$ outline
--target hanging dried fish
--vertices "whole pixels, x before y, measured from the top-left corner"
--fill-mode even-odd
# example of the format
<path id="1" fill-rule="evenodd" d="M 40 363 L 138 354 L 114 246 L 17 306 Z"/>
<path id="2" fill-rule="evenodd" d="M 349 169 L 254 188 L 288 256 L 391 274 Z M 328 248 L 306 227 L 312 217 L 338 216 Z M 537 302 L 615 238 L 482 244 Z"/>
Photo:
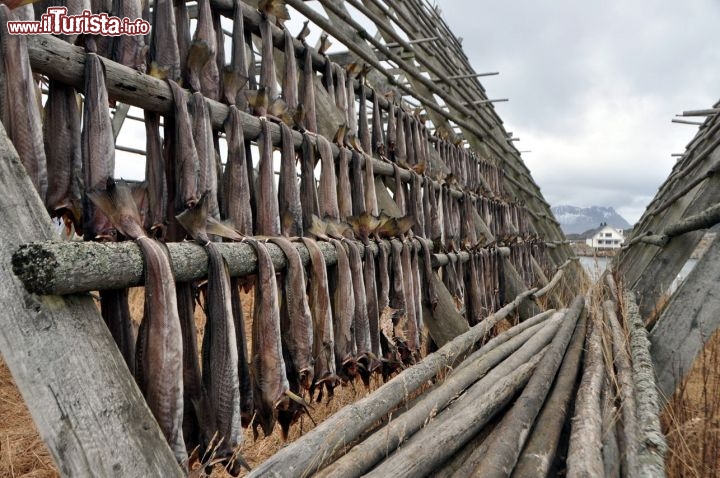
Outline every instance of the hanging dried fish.
<path id="1" fill-rule="evenodd" d="M 183 89 L 173 81 L 168 80 L 173 94 L 175 114 L 174 118 L 175 126 L 174 142 L 176 173 L 175 179 L 176 183 L 175 188 L 178 194 L 176 201 L 176 209 L 181 210 L 194 204 L 199 199 L 198 180 L 200 170 L 198 154 L 194 143 L 190 118 Z"/>
<path id="2" fill-rule="evenodd" d="M 74 88 L 50 79 L 48 97 L 45 108 L 43 132 L 49 180 L 46 201 L 46 206 L 52 217 L 63 217 L 67 224 L 72 223 L 77 231 L 82 232 L 82 192 L 83 188 L 81 142 L 81 112 L 78 106 L 78 97 Z"/>
<path id="3" fill-rule="evenodd" d="M 214 242 L 210 241 L 206 227 L 209 217 L 209 194 L 204 194 L 196 205 L 177 216 L 177 220 L 196 241 L 204 246 L 209 258 L 208 267 L 208 279 L 205 308 L 207 320 L 203 337 L 202 354 L 202 381 L 205 394 L 203 403 L 195 405 L 205 408 L 197 415 L 204 417 L 205 423 L 201 423 L 205 436 L 206 446 L 214 446 L 216 458 L 224 464 L 228 464 L 232 458 L 234 450 L 242 441 L 240 407 L 240 393 L 238 373 L 238 347 L 232 308 L 230 275 L 225 260 Z M 218 440 L 211 444 L 212 439 Z"/>
<path id="4" fill-rule="evenodd" d="M 352 172 L 351 177 L 351 199 L 354 216 L 360 216 L 366 212 L 365 200 L 364 196 L 366 192 L 365 180 L 362 168 L 364 159 L 360 152 L 355 150 L 343 150 L 346 151 L 350 151 L 351 159 L 351 168 Z"/>
<path id="5" fill-rule="evenodd" d="M 202 93 L 205 97 L 215 100 L 219 100 L 219 73 L 216 60 L 216 53 L 217 42 L 213 22 L 213 17 L 209 0 L 198 0 L 198 9 L 197 25 L 188 55 L 187 62 L 188 83 L 193 91 Z"/>
<path id="6" fill-rule="evenodd" d="M 415 235 L 422 236 L 424 233 L 424 227 L 425 215 L 423 207 L 423 195 L 422 180 L 421 176 L 413 171 L 411 171 L 409 214 L 415 219 L 413 227 L 413 231 Z"/>
<path id="7" fill-rule="evenodd" d="M 408 157 L 407 154 L 407 148 L 405 130 L 405 114 L 402 107 L 397 107 L 397 115 L 394 153 L 394 162 L 401 165 L 407 164 Z"/>
<path id="8" fill-rule="evenodd" d="M 198 163 L 197 190 L 198 194 L 204 194 L 210 187 L 210 158 L 214 158 L 214 149 L 212 143 L 212 138 L 207 135 L 206 125 L 209 119 L 209 113 L 202 94 L 196 91 L 191 96 L 188 111 L 192 119 L 192 128 L 193 142 L 197 153 Z M 215 199 L 215 205 L 217 208 L 217 202 Z M 213 200 L 209 197 L 209 201 Z"/>
<path id="9" fill-rule="evenodd" d="M 353 378 L 357 371 L 357 351 L 355 339 L 355 301 L 353 287 L 352 273 L 347 253 L 340 240 L 331 239 L 337 255 L 337 264 L 331 270 L 329 282 L 332 293 L 332 302 L 335 355 L 338 373 L 342 372 L 341 376 L 345 381 Z"/>
<path id="10" fill-rule="evenodd" d="M 282 148 L 280 169 L 278 204 L 280 213 L 282 234 L 286 236 L 298 236 L 302 235 L 303 227 L 302 209 L 297 175 L 296 156 L 292 132 L 288 126 L 283 123 L 280 124 L 281 132 Z"/>
<path id="11" fill-rule="evenodd" d="M 129 308 L 128 295 L 130 289 L 120 289 L 116 290 L 111 290 L 101 291 L 101 314 L 131 373 L 135 374 L 135 339 L 132 327 L 132 321 Z"/>
<path id="12" fill-rule="evenodd" d="M 267 236 L 276 236 L 280 234 L 279 224 L 278 223 L 279 211 L 277 195 L 275 188 L 273 166 L 273 149 L 269 123 L 266 118 L 261 118 L 261 135 L 258 141 L 260 154 L 259 169 L 259 193 L 258 200 L 259 208 L 257 222 L 257 234 Z"/>
<path id="13" fill-rule="evenodd" d="M 156 113 L 145 111 L 146 149 L 146 171 L 145 175 L 147 187 L 148 213 L 145 219 L 145 228 L 157 237 L 163 237 L 165 226 L 165 216 L 167 205 L 167 184 L 164 167 L 164 160 L 162 154 L 162 141 L 160 135 L 160 116 Z"/>
<path id="14" fill-rule="evenodd" d="M 373 99 L 372 126 L 371 137 L 372 153 L 378 157 L 384 158 L 386 154 L 385 141 L 385 134 L 383 128 L 382 111 L 379 105 L 378 94 L 375 90 L 372 91 Z"/>
<path id="15" fill-rule="evenodd" d="M 406 202 L 405 185 L 401 177 L 401 170 L 397 164 L 393 164 L 394 174 L 394 183 L 395 187 L 394 192 L 394 200 L 398 207 L 398 208 L 403 216 L 407 211 Z"/>
<path id="16" fill-rule="evenodd" d="M 364 195 L 365 209 L 370 215 L 375 216 L 379 215 L 377 198 L 375 186 L 375 180 L 373 159 L 369 155 L 364 155 L 365 175 L 365 184 Z"/>
<path id="17" fill-rule="evenodd" d="M 360 139 L 360 144 L 363 151 L 367 154 L 373 153 L 370 129 L 368 122 L 366 100 L 367 89 L 365 83 L 365 78 L 363 74 L 359 78 L 360 89 L 359 102 L 358 134 Z"/>
<path id="18" fill-rule="evenodd" d="M 186 0 L 173 0 L 176 29 L 178 50 L 181 71 L 187 73 L 187 61 L 191 43 L 190 20 Z M 143 3 L 150 3 L 147 1 L 143 1 Z"/>
<path id="19" fill-rule="evenodd" d="M 295 54 L 294 39 L 289 31 L 286 27 L 283 31 L 284 35 L 284 59 L 285 73 L 283 79 L 282 90 L 285 102 L 290 110 L 296 110 L 299 104 L 298 87 L 298 72 Z"/>
<path id="20" fill-rule="evenodd" d="M 379 284 L 378 291 L 378 310 L 381 315 L 389 305 L 390 283 L 390 277 L 388 265 L 390 260 L 391 247 L 390 244 L 384 241 L 377 241 L 378 248 L 377 265 L 377 284 Z"/>
<path id="21" fill-rule="evenodd" d="M 277 286 L 274 267 L 270 256 L 264 245 L 253 238 L 248 237 L 244 239 L 254 248 L 257 256 L 258 269 L 255 293 L 252 333 L 252 375 L 254 383 L 254 402 L 256 409 L 256 420 L 253 425 L 255 435 L 257 435 L 257 425 L 261 426 L 266 437 L 272 433 L 277 417 L 277 411 L 288 407 L 287 399 L 289 388 L 282 351 L 281 338 L 280 315 Z"/>
<path id="22" fill-rule="evenodd" d="M 262 44 L 261 53 L 261 61 L 260 86 L 265 88 L 268 94 L 271 103 L 280 96 L 280 91 L 277 82 L 277 77 L 274 56 L 274 48 L 270 21 L 267 16 L 263 16 L 260 24 L 261 40 Z"/>
<path id="23" fill-rule="evenodd" d="M 335 65 L 333 62 L 326 58 L 324 71 L 322 80 L 329 97 L 334 101 L 336 97 L 336 93 L 334 81 L 335 81 L 334 76 L 335 77 L 334 73 Z"/>
<path id="24" fill-rule="evenodd" d="M 243 128 L 240 113 L 235 106 L 230 106 L 228 116 L 224 125 L 228 147 L 228 153 L 224 176 L 224 186 L 223 191 L 225 195 L 223 216 L 228 219 L 239 232 L 244 235 L 253 235 L 253 226 L 252 210 L 250 204 L 250 189 L 249 191 Z"/>
<path id="25" fill-rule="evenodd" d="M 81 136 L 83 167 L 85 174 L 84 182 L 87 189 L 103 189 L 114 173 L 115 154 L 114 141 L 111 121 L 108 109 L 108 99 L 105 84 L 104 68 L 100 59 L 96 54 L 91 53 L 86 56 L 85 77 L 85 96 L 83 118 L 83 125 Z M 107 235 L 111 227 L 104 215 L 87 201 L 83 206 L 83 231 L 87 240 L 94 239 L 96 234 Z"/>
<path id="26" fill-rule="evenodd" d="M 20 20 L 21 9 L 10 12 L 6 5 L 0 5 L 0 33 L 2 57 L 4 64 L 6 96 L 7 117 L 3 118 L 5 129 L 41 199 L 45 201 L 48 188 L 48 175 L 46 157 L 43 143 L 42 124 L 36 85 L 33 78 L 28 55 L 26 38 L 21 35 L 9 35 L 6 24 L 7 20 Z"/>
<path id="27" fill-rule="evenodd" d="M 334 329 L 331 311 L 331 305 L 326 265 L 322 252 L 314 240 L 303 236 L 302 241 L 307 248 L 310 256 L 310 271 L 307 282 L 308 290 L 308 301 L 312 313 L 313 335 L 314 382 L 311 391 L 311 395 L 315 388 L 325 386 L 330 396 L 337 381 L 335 363 Z"/>
<path id="28" fill-rule="evenodd" d="M 337 64 L 333 64 L 336 82 L 335 92 L 336 94 L 335 99 L 337 108 L 340 110 L 345 125 L 349 125 L 348 110 L 348 105 L 349 99 L 347 95 L 346 82 L 346 72 L 344 68 Z"/>
<path id="29" fill-rule="evenodd" d="M 303 132 L 303 140 L 301 148 L 301 175 L 300 192 L 302 208 L 302 221 L 304 233 L 307 233 L 312 223 L 312 218 L 319 213 L 319 205 L 318 196 L 314 174 L 315 162 L 315 151 L 313 141 L 309 134 Z"/>
<path id="30" fill-rule="evenodd" d="M 347 100 L 347 122 L 348 128 L 347 130 L 348 144 L 357 150 L 364 151 L 360 143 L 358 135 L 358 119 L 355 102 L 354 79 L 354 73 L 358 66 L 359 65 L 354 63 L 348 66 L 348 71 L 345 84 Z"/>
<path id="31" fill-rule="evenodd" d="M 144 258 L 145 284 L 145 306 L 144 315 L 138 339 L 136 368 L 138 382 L 147 402 L 178 462 L 187 469 L 187 454 L 182 433 L 183 405 L 182 340 L 171 264 L 167 250 L 161 243 L 146 237 L 141 225 L 141 220 L 129 188 L 123 183 L 116 184 L 110 177 L 105 190 L 93 190 L 87 194 L 95 205 L 107 215 L 120 233 L 135 240 L 140 247 Z"/>
<path id="32" fill-rule="evenodd" d="M 341 147 L 339 153 L 338 176 L 338 189 L 337 193 L 339 213 L 339 220 L 346 221 L 348 217 L 353 216 L 353 197 L 350 179 L 350 160 L 352 153 L 346 147 Z"/>
<path id="33" fill-rule="evenodd" d="M 268 240 L 280 247 L 287 260 L 287 267 L 284 273 L 284 298 L 280 310 L 281 327 L 284 332 L 283 341 L 288 350 L 295 370 L 304 389 L 309 390 L 314 378 L 312 351 L 313 347 L 313 327 L 312 318 L 305 291 L 306 284 L 302 262 L 298 251 L 288 239 L 281 237 L 275 237 Z"/>
<path id="34" fill-rule="evenodd" d="M 112 54 L 112 59 L 117 62 L 136 70 L 145 73 L 146 69 L 146 61 L 147 47 L 145 44 L 145 39 L 143 35 L 120 35 L 113 37 Z M 140 0 L 113 0 L 112 13 L 119 18 L 128 19 L 131 23 L 142 17 L 142 6 Z"/>
<path id="35" fill-rule="evenodd" d="M 339 211 L 337 193 L 337 183 L 335 175 L 335 171 L 334 160 L 330 143 L 322 136 L 317 136 L 317 142 L 321 165 L 321 171 L 318 189 L 318 198 L 321 216 L 330 218 L 336 220 L 339 218 Z"/>
<path id="36" fill-rule="evenodd" d="M 223 88 L 225 101 L 230 105 L 236 105 L 241 110 L 245 110 L 247 106 L 245 96 L 242 91 L 246 87 L 248 80 L 247 53 L 246 51 L 244 25 L 242 9 L 242 5 L 238 0 L 234 4 L 233 26 L 231 50 L 231 63 L 223 69 Z"/>
<path id="37" fill-rule="evenodd" d="M 181 77 L 181 66 L 180 53 L 177 39 L 178 35 L 172 0 L 158 0 L 154 3 L 150 47 L 150 66 L 149 71 L 151 75 L 160 78 L 166 78 L 175 81 L 179 81 Z"/>
<path id="38" fill-rule="evenodd" d="M 365 287 L 362 263 L 362 259 L 357 245 L 351 241 L 347 241 L 348 254 L 352 280 L 352 284 L 355 308 L 354 313 L 354 332 L 356 348 L 356 358 L 360 365 L 359 373 L 367 387 L 369 384 L 369 376 L 371 360 L 375 357 L 372 350 L 371 333 L 367 307 L 367 299 Z"/>
<path id="39" fill-rule="evenodd" d="M 312 133 L 317 133 L 317 123 L 314 88 L 314 79 L 315 75 L 312 64 L 312 51 L 305 43 L 305 52 L 303 68 L 303 77 L 302 87 L 303 95 L 302 102 L 304 110 L 305 124 L 305 129 Z"/>
<path id="40" fill-rule="evenodd" d="M 367 367 L 369 372 L 375 371 L 380 365 L 379 358 L 383 356 L 380 344 L 380 312 L 377 292 L 375 258 L 370 248 L 365 243 L 364 250 L 365 258 L 363 272 L 363 280 L 365 287 L 366 307 L 369 327 L 371 359 Z"/>

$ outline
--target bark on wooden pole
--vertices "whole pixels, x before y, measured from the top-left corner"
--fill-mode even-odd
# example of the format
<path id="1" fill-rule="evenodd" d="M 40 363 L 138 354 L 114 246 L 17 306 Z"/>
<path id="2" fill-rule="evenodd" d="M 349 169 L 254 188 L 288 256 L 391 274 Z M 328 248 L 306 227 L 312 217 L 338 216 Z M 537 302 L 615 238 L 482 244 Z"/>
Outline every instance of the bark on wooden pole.
<path id="1" fill-rule="evenodd" d="M 665 476 L 664 460 L 667 447 L 665 438 L 661 431 L 660 420 L 661 401 L 658 392 L 654 367 L 651 356 L 647 330 L 644 326 L 636 303 L 634 293 L 626 290 L 623 295 L 625 315 L 625 320 L 630 330 L 630 343 L 633 371 L 633 379 L 637 392 L 637 414 L 640 437 L 638 451 L 640 472 L 641 476 L 654 476 L 661 477 Z"/>
<path id="2" fill-rule="evenodd" d="M 359 401 L 345 407 L 301 438 L 285 447 L 251 472 L 249 476 L 259 477 L 263 476 L 288 478 L 310 475 L 321 469 L 336 452 L 351 443 L 363 432 L 405 400 L 407 396 L 438 374 L 483 338 L 496 323 L 511 314 L 523 300 L 536 290 L 531 290 L 517 297 L 514 301 L 488 317 L 465 333 L 452 340 L 435 352 L 425 357 L 422 362 L 405 370 L 371 394 Z"/>
<path id="3" fill-rule="evenodd" d="M 602 346 L 602 324 L 596 316 L 589 320 L 583 374 L 575 403 L 575 413 L 573 419 L 567 461 L 567 476 L 572 477 L 587 477 L 602 476 L 604 468 L 601 450 L 602 446 L 601 425 L 602 420 L 600 406 L 601 391 L 604 374 L 604 366 Z"/>
<path id="4" fill-rule="evenodd" d="M 584 300 L 582 296 L 577 296 L 565 317 L 564 322 L 532 377 L 512 408 L 499 425 L 498 433 L 489 448 L 485 458 L 475 470 L 475 476 L 492 477 L 509 477 L 517 462 L 529 433 L 542 406 L 560 366 L 584 307 Z"/>
<path id="5" fill-rule="evenodd" d="M 522 353 L 519 349 L 528 339 L 528 334 L 520 334 L 487 353 L 466 359 L 463 363 L 467 365 L 453 373 L 434 389 L 426 394 L 407 411 L 352 448 L 348 452 L 317 475 L 319 477 L 344 476 L 361 476 L 398 447 L 415 432 L 421 428 L 428 418 L 444 409 L 450 401 L 496 366 L 498 373 L 494 373 L 490 380 L 483 378 L 485 389 L 493 383 L 495 377 L 509 374 L 519 365 L 528 361 L 552 340 L 563 314 L 558 314 L 552 320 L 538 326 L 543 329 L 536 333 L 531 341 L 522 347 Z M 514 358 L 508 363 L 497 365 L 512 353 Z"/>
<path id="6" fill-rule="evenodd" d="M 0 269 L 0 351 L 20 391 L 37 427 L 61 474 L 68 476 L 183 476 L 174 457 L 97 309 L 90 296 L 37 296 L 27 292 L 20 280 L 11 272 L 11 256 L 18 244 L 35 240 L 49 240 L 54 234 L 50 219 L 2 125 L 0 127 Z"/>
<path id="7" fill-rule="evenodd" d="M 587 315 L 584 309 L 576 327 L 551 392 L 537 419 L 531 435 L 513 472 L 514 476 L 547 476 L 553 463 L 563 427 L 567 419 L 571 405 L 571 399 L 575 396 L 576 385 L 583 353 L 583 349 L 586 332 Z"/>
<path id="8" fill-rule="evenodd" d="M 603 309 L 607 323 L 611 330 L 613 359 L 617 375 L 619 392 L 621 400 L 622 424 L 622 431 L 624 448 L 622 455 L 623 469 L 628 476 L 636 476 L 638 472 L 638 457 L 637 453 L 638 437 L 638 427 L 636 415 L 635 387 L 633 382 L 632 369 L 627 348 L 627 338 L 618 320 L 616 313 L 617 304 L 611 300 L 603 302 Z"/>
<path id="9" fill-rule="evenodd" d="M 391 476 L 402 476 L 408 478 L 419 478 L 427 476 L 439 465 L 475 435 L 492 417 L 509 403 L 514 395 L 527 383 L 539 361 L 547 350 L 546 348 L 528 361 L 516 367 L 514 371 L 493 382 L 489 389 L 487 383 L 476 384 L 450 408 L 446 410 L 413 437 L 393 455 L 364 476 L 368 478 L 383 478 Z"/>

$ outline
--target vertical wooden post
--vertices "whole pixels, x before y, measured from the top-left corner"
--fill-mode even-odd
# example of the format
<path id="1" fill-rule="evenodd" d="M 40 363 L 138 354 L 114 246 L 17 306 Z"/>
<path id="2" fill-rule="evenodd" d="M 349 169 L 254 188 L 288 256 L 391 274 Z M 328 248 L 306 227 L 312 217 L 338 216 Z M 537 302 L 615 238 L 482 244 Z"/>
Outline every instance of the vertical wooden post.
<path id="1" fill-rule="evenodd" d="M 0 311 L 0 351 L 16 382 L 40 433 L 63 476 L 102 476 L 125 477 L 152 476 L 183 476 L 173 456 L 119 352 L 92 299 L 88 294 L 67 296 L 39 296 L 28 293 L 18 278 L 12 273 L 11 256 L 20 244 L 31 241 L 52 239 L 54 235 L 50 219 L 2 125 L 0 125 Z"/>

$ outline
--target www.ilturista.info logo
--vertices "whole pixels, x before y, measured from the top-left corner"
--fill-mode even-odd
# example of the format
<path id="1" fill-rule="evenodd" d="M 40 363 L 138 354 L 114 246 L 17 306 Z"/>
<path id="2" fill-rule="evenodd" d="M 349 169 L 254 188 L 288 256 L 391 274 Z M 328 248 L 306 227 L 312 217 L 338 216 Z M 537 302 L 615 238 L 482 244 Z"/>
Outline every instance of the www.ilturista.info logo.
<path id="1" fill-rule="evenodd" d="M 67 7 L 49 7 L 46 13 L 41 16 L 40 21 L 7 21 L 8 34 L 15 35 L 60 34 L 66 35 L 79 34 L 85 34 L 109 36 L 130 35 L 147 35 L 150 31 L 150 23 L 141 19 L 118 18 L 114 16 L 110 16 L 106 13 L 93 14 L 88 10 L 84 10 L 80 15 L 67 15 Z"/>

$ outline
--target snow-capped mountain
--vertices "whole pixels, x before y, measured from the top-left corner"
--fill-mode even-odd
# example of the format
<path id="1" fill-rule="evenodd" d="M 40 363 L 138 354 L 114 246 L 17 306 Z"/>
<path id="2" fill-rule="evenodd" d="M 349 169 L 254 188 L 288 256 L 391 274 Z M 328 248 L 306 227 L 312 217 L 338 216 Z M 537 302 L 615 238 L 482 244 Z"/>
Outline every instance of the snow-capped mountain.
<path id="1" fill-rule="evenodd" d="M 592 229 L 598 228 L 602 222 L 618 229 L 626 229 L 632 226 L 611 207 L 593 206 L 584 208 L 568 205 L 552 206 L 552 211 L 565 234 L 579 234 Z"/>

